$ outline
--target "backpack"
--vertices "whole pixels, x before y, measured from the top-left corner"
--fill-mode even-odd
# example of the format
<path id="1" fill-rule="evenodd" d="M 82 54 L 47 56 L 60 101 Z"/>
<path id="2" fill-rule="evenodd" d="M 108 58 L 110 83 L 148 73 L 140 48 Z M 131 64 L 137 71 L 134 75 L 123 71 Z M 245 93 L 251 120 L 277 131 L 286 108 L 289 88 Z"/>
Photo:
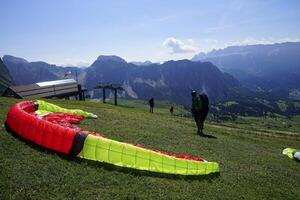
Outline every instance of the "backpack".
<path id="1" fill-rule="evenodd" d="M 207 95 L 206 94 L 203 94 L 199 95 L 202 101 L 202 104 L 203 108 L 208 108 L 209 104 L 209 100 Z"/>
<path id="2" fill-rule="evenodd" d="M 197 110 L 195 109 L 199 110 L 200 109 L 201 111 L 203 104 L 202 106 L 203 102 L 202 104 L 202 100 L 200 96 L 201 95 L 198 95 L 192 99 L 192 109 Z"/>

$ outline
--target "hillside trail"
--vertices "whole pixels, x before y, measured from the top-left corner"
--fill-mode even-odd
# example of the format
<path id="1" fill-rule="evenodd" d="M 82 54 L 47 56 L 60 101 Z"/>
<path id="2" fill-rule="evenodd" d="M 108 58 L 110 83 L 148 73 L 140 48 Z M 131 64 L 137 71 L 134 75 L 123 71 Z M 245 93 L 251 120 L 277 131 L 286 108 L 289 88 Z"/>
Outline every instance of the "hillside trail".
<path id="1" fill-rule="evenodd" d="M 300 141 L 300 133 L 296 132 L 285 131 L 269 130 L 256 130 L 244 129 L 233 127 L 226 126 L 222 125 L 211 124 L 207 124 L 208 127 L 214 128 L 221 129 L 229 131 L 238 131 L 242 133 L 248 134 L 252 134 L 266 136 L 280 138 L 286 138 L 295 139 L 299 141 Z"/>

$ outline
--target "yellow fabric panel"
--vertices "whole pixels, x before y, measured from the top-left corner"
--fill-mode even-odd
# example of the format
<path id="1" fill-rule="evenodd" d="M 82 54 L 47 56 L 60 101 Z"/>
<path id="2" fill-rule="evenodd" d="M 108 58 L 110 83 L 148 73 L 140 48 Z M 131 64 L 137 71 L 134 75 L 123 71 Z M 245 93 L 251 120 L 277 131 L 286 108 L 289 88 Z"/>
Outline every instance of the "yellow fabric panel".
<path id="1" fill-rule="evenodd" d="M 67 109 L 41 100 L 37 100 L 38 106 L 38 110 L 35 112 L 38 114 L 45 114 L 47 112 L 60 112 L 74 114 L 80 115 L 85 117 L 89 117 L 96 118 L 97 116 L 92 113 L 86 112 L 82 110 L 78 109 Z"/>
<path id="2" fill-rule="evenodd" d="M 285 155 L 286 155 L 290 158 L 293 158 L 293 155 L 296 151 L 296 149 L 291 148 L 287 148 L 285 149 L 284 149 L 282 153 Z"/>
<path id="3" fill-rule="evenodd" d="M 198 175 L 214 173 L 219 171 L 219 165 L 214 162 L 206 162 L 181 159 L 170 156 L 156 152 L 151 150 L 138 147 L 126 143 L 122 143 L 117 141 L 92 135 L 88 135 L 84 142 L 84 146 L 79 156 L 80 157 L 87 159 L 113 164 L 118 166 L 150 171 L 154 172 L 174 174 L 189 175 Z"/>

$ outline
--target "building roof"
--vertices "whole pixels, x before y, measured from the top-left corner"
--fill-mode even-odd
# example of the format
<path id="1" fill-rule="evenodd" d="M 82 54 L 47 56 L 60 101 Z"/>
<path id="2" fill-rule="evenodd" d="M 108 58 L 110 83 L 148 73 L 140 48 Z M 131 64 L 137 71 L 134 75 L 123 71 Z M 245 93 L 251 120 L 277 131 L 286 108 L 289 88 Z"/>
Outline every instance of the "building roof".
<path id="1" fill-rule="evenodd" d="M 73 79 L 66 79 L 62 80 L 58 80 L 52 81 L 40 82 L 36 83 L 37 85 L 41 87 L 48 86 L 58 85 L 70 83 L 78 83 Z"/>
<path id="2" fill-rule="evenodd" d="M 87 90 L 83 88 L 79 91 L 78 83 L 73 79 L 66 79 L 62 80 L 57 80 L 53 81 L 41 82 L 33 84 L 28 85 L 14 86 L 9 87 L 5 93 L 3 94 L 6 96 L 14 96 L 20 98 L 37 98 L 60 97 L 64 97 L 76 95 L 79 93 L 79 92 Z"/>

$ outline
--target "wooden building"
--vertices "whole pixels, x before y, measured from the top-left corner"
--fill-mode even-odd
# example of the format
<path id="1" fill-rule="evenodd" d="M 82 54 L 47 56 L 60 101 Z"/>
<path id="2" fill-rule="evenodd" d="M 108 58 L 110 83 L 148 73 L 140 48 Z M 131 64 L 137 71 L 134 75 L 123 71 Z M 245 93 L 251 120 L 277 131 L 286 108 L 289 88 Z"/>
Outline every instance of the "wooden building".
<path id="1" fill-rule="evenodd" d="M 86 89 L 84 88 L 73 79 L 65 79 L 63 80 L 57 80 L 53 81 L 41 82 L 33 84 L 28 85 L 12 86 L 8 88 L 4 91 L 3 96 L 19 98 L 26 98 L 30 99 L 43 98 L 68 98 L 72 96 L 74 96 L 80 100 L 85 100 L 85 95 Z"/>

